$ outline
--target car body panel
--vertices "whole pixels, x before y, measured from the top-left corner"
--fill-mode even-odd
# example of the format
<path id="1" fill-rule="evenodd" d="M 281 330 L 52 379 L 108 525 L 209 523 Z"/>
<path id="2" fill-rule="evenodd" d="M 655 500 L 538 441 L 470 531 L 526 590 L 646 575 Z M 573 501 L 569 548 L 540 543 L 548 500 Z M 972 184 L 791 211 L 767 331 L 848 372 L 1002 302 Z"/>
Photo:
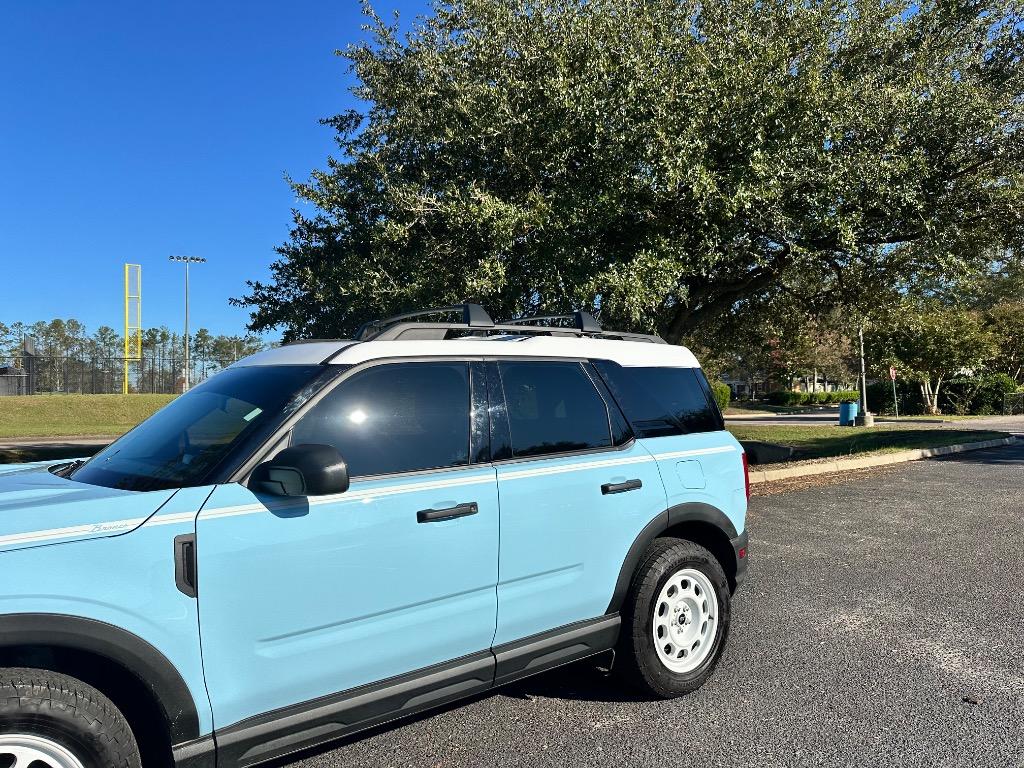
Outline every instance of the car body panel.
<path id="1" fill-rule="evenodd" d="M 502 644 L 602 614 L 612 596 L 625 554 L 642 529 L 666 509 L 666 498 L 657 467 L 650 453 L 636 441 L 620 449 L 544 459 L 504 462 L 497 465 L 501 513 L 501 549 L 498 594 L 498 625 L 495 644 Z M 640 479 L 642 488 L 624 493 L 602 494 L 602 485 Z"/>
<path id="2" fill-rule="evenodd" d="M 155 647 L 179 673 L 189 689 L 199 717 L 200 734 L 212 732 L 213 722 L 203 675 L 196 601 L 185 596 L 174 586 L 174 536 L 194 531 L 195 516 L 213 488 L 202 487 L 162 493 L 172 496 L 155 515 L 129 532 L 90 540 L 54 542 L 0 554 L 0 640 L 2 644 L 4 615 L 32 613 L 86 618 L 118 627 Z M 116 514 L 131 513 L 123 500 Z M 90 509 L 98 500 L 81 505 Z M 144 676 L 145 670 L 133 670 L 137 674 Z M 134 497 L 151 496 L 133 492 Z M 148 499 L 142 509 L 149 509 Z"/>
<path id="3" fill-rule="evenodd" d="M 723 512 L 739 534 L 744 530 L 747 505 L 742 462 L 742 447 L 730 432 L 722 430 L 681 435 L 646 438 L 639 441 L 656 459 L 664 483 L 669 508 L 688 503 L 701 503 L 709 505 Z"/>
<path id="4" fill-rule="evenodd" d="M 17 466 L 0 475 L 0 551 L 30 547 L 59 542 L 111 536 L 126 533 L 142 525 L 174 495 L 174 490 L 144 492 L 126 491 L 84 484 L 60 477 L 47 470 L 50 463 Z"/>
<path id="5" fill-rule="evenodd" d="M 207 679 L 217 723 L 225 726 L 265 712 L 398 675 L 489 648 L 495 629 L 498 546 L 498 511 L 495 469 L 487 465 L 353 481 L 349 491 L 335 496 L 294 499 L 258 495 L 238 484 L 218 486 L 197 524 L 199 599 Z M 478 503 L 478 513 L 445 521 L 418 523 L 419 510 L 446 508 L 470 502 Z"/>

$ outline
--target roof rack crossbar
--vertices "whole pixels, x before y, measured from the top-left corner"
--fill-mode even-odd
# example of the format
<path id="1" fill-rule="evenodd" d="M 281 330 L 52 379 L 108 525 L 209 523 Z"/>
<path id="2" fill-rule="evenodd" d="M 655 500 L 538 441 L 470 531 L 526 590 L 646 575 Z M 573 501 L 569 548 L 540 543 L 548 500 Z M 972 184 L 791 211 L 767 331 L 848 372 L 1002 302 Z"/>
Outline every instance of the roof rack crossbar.
<path id="1" fill-rule="evenodd" d="M 581 331 L 589 333 L 600 333 L 603 329 L 597 320 L 588 312 L 577 310 L 571 314 L 559 315 L 542 315 L 523 317 L 511 320 L 504 321 L 503 325 L 508 325 L 533 324 L 539 321 L 545 321 L 569 319 L 573 321 L 573 327 Z"/>
<path id="2" fill-rule="evenodd" d="M 484 328 L 471 328 L 462 324 L 454 323 L 414 322 L 390 324 L 372 336 L 373 340 L 388 340 L 405 339 L 425 340 L 430 339 L 439 340 L 469 336 L 486 337 L 496 335 L 529 336 L 571 336 L 601 339 L 665 343 L 661 337 L 650 334 L 615 331 L 616 330 L 587 331 L 567 326 L 514 324 L 500 323 Z"/>
<path id="3" fill-rule="evenodd" d="M 470 303 L 465 304 L 409 312 L 365 323 L 360 327 L 354 336 L 355 340 L 366 340 L 377 335 L 390 326 L 420 317 L 439 314 L 452 314 L 458 312 L 462 312 L 462 326 L 474 328 L 487 328 L 494 327 L 494 322 L 481 305 Z"/>

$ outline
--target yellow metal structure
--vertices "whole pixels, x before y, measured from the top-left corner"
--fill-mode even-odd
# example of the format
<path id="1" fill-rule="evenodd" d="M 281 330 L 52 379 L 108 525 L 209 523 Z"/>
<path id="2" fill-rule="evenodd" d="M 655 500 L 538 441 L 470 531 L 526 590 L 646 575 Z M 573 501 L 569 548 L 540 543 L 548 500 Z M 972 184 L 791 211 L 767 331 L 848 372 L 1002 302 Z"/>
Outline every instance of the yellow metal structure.
<path id="1" fill-rule="evenodd" d="M 123 394 L 129 394 L 129 369 L 131 361 L 140 361 L 142 356 L 141 285 L 141 265 L 135 264 L 124 264 L 124 350 L 123 373 Z"/>

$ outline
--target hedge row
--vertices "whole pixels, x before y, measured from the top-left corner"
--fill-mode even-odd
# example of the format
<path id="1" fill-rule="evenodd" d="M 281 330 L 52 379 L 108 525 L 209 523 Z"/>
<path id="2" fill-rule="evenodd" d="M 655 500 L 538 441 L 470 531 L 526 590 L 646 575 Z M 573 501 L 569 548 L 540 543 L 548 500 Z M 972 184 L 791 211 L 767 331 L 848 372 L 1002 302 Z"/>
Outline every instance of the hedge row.
<path id="1" fill-rule="evenodd" d="M 829 392 L 816 392 L 776 391 L 768 394 L 767 399 L 771 404 L 781 406 L 816 405 L 835 404 L 847 400 L 859 400 L 859 394 L 855 389 Z"/>

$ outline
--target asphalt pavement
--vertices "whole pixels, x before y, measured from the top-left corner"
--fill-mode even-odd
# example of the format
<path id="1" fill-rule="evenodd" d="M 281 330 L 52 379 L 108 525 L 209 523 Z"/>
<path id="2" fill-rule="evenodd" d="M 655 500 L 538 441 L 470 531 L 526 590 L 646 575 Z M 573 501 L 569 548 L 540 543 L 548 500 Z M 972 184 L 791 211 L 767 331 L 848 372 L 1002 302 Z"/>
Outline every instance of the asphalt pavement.
<path id="1" fill-rule="evenodd" d="M 399 722 L 282 765 L 291 768 L 565 766 L 1024 766 L 1024 604 L 1024 548 L 1021 544 L 1021 498 L 1024 494 L 1024 444 L 901 465 L 839 483 L 753 498 L 749 525 L 752 557 L 749 581 L 736 596 L 731 638 L 717 672 L 701 690 L 677 701 L 650 701 L 621 690 L 591 662 L 578 663 L 432 714 Z"/>

